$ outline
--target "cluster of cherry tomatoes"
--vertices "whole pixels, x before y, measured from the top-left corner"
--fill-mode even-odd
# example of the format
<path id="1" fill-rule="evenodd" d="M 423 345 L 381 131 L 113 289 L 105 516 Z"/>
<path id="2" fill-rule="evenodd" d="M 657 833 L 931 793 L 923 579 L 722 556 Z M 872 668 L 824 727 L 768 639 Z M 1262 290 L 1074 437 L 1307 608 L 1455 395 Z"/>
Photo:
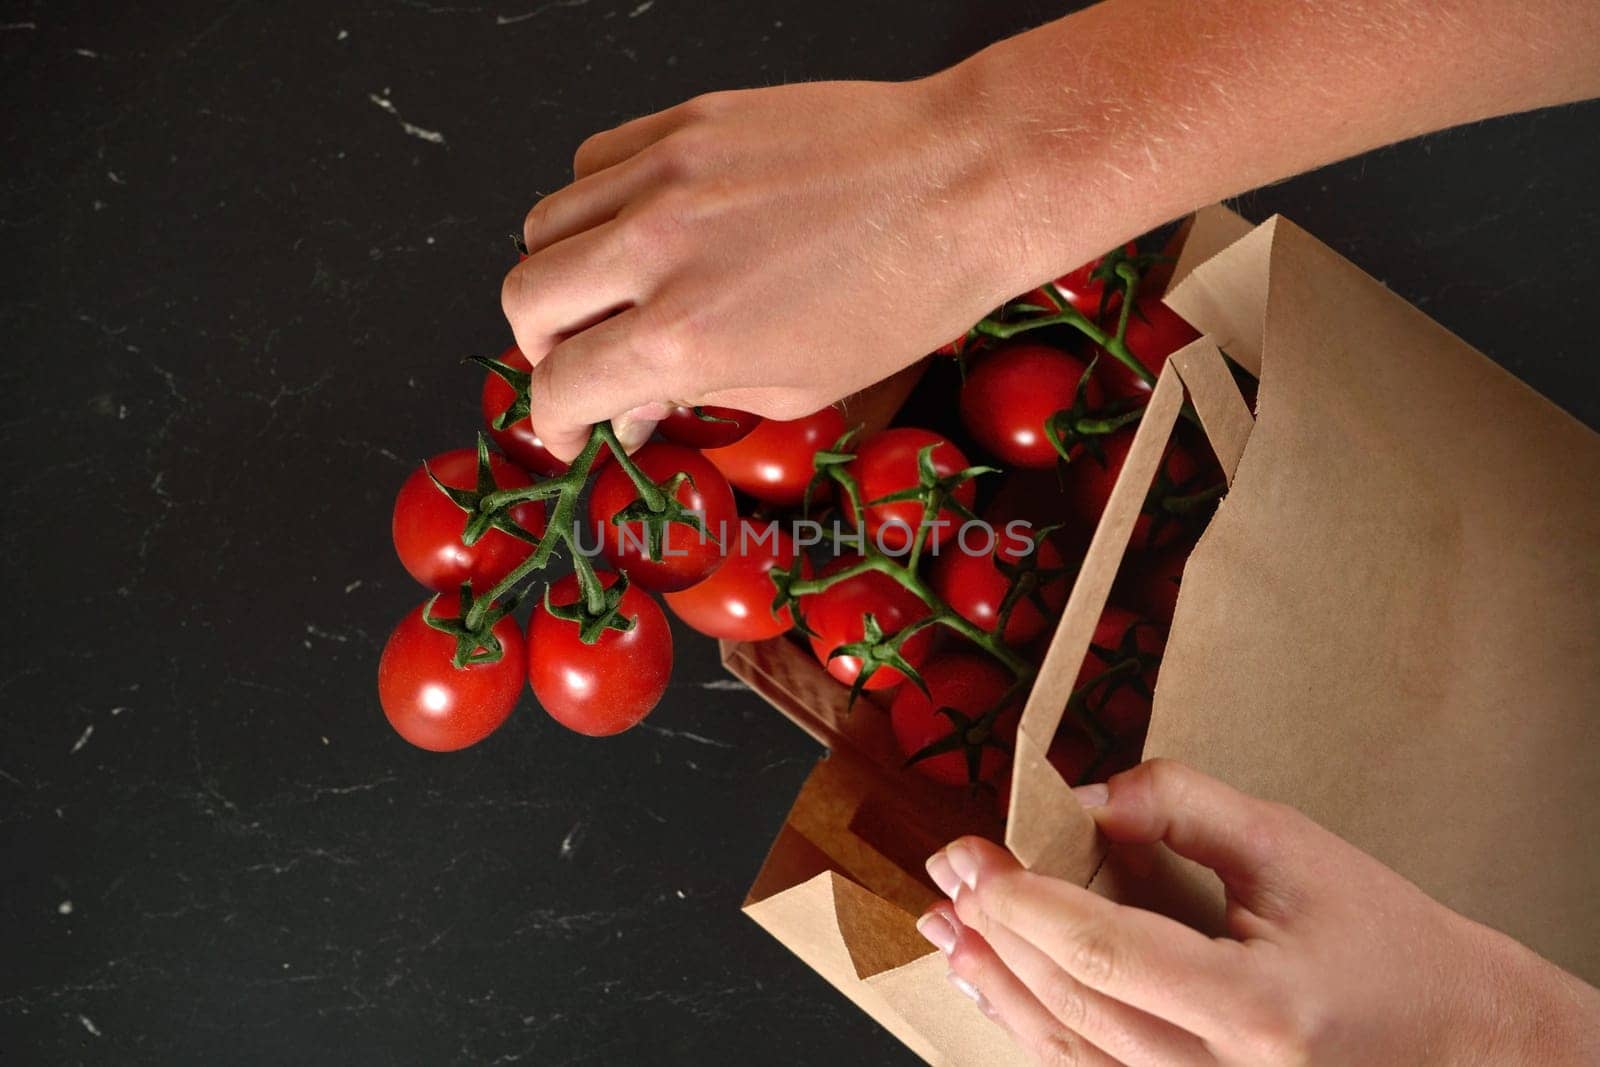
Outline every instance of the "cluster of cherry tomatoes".
<path id="1" fill-rule="evenodd" d="M 884 712 L 911 768 L 953 786 L 1003 782 L 1023 701 L 1095 525 L 1120 472 L 1151 385 L 1168 355 L 1197 334 L 1156 298 L 1136 294 L 1143 259 L 1129 246 L 1005 305 L 941 353 L 958 357 L 962 371 L 925 374 L 921 407 L 946 414 L 940 430 L 904 424 L 862 436 L 834 406 L 788 422 L 721 408 L 679 408 L 660 424 L 657 438 L 627 457 L 604 426 L 570 468 L 551 457 L 527 417 L 528 361 L 515 347 L 489 361 L 481 399 L 488 444 L 435 456 L 408 477 L 395 503 L 393 541 L 406 570 L 437 595 L 402 619 L 384 652 L 378 679 L 383 709 L 399 734 L 425 749 L 457 749 L 481 740 L 510 717 L 526 683 L 549 716 L 582 734 L 610 735 L 638 723 L 659 701 L 671 677 L 672 638 L 660 601 L 692 629 L 728 641 L 795 640 L 809 647 L 827 673 Z M 1169 447 L 1133 535 L 1132 551 L 1083 667 L 1051 759 L 1071 782 L 1089 780 L 1137 759 L 1182 565 L 1222 481 L 1200 435 L 1181 432 Z M 521 627 L 511 613 L 523 588 L 561 549 L 575 571 L 549 584 Z M 1047 485 L 1057 525 L 1037 526 L 1008 503 L 1007 482 L 1028 476 L 1031 503 Z"/>

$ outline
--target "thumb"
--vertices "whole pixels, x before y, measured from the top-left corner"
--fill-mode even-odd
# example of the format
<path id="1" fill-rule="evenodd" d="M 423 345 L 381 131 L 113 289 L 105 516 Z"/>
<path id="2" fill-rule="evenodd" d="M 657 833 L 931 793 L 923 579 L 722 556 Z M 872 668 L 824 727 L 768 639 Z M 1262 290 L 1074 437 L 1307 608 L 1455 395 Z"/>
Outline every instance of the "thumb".
<path id="1" fill-rule="evenodd" d="M 1113 842 L 1136 844 L 1164 843 L 1174 852 L 1215 871 L 1234 898 L 1249 907 L 1264 896 L 1282 897 L 1290 885 L 1291 860 L 1301 839 L 1314 825 L 1293 809 L 1250 796 L 1188 766 L 1172 760 L 1156 758 L 1110 778 L 1103 787 L 1087 786 L 1075 790 L 1104 834 Z"/>

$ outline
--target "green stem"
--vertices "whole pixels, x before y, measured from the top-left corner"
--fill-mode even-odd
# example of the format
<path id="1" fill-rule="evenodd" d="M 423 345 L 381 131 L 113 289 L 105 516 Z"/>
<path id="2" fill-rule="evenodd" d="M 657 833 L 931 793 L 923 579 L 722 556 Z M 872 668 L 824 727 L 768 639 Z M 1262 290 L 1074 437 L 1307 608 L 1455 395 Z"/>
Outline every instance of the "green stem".
<path id="1" fill-rule="evenodd" d="M 822 592 L 836 585 L 870 571 L 876 571 L 892 578 L 931 609 L 931 614 L 907 627 L 914 632 L 932 625 L 941 625 L 962 635 L 985 651 L 1018 677 L 1031 677 L 1033 669 L 1031 664 L 1005 644 L 998 634 L 983 630 L 952 610 L 913 570 L 887 556 L 872 550 L 859 562 L 827 575 L 810 578 L 792 583 L 789 588 L 790 596 L 796 598 Z"/>
<path id="2" fill-rule="evenodd" d="M 594 432 L 604 440 L 615 460 L 629 477 L 647 508 L 652 512 L 660 513 L 666 509 L 666 497 L 650 478 L 642 471 L 627 453 L 616 437 L 610 423 L 601 423 L 594 428 Z"/>
<path id="3" fill-rule="evenodd" d="M 559 544 L 571 542 L 578 499 L 587 483 L 593 464 L 610 431 L 609 424 L 599 424 L 593 428 L 584 448 L 565 472 L 534 486 L 489 494 L 482 499 L 479 507 L 486 510 L 501 506 L 506 502 L 555 496 L 555 502 L 547 518 L 546 529 L 534 552 L 487 593 L 477 597 L 463 622 L 470 631 L 477 628 L 492 605 L 516 588 L 533 573 L 545 567 Z M 599 586 L 592 567 L 573 546 L 573 556 L 578 570 L 580 586 L 586 585 L 583 569 L 586 564 L 593 585 L 583 589 L 591 610 L 598 611 L 602 605 Z M 538 497 L 520 496 L 530 490 L 547 490 Z"/>

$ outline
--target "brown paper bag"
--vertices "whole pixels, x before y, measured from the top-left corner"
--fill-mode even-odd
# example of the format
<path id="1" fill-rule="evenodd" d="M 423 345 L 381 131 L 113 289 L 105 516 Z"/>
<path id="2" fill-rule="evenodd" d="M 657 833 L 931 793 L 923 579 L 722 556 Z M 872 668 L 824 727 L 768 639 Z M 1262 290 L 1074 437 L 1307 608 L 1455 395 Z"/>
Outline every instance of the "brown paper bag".
<path id="1" fill-rule="evenodd" d="M 1029 866 L 1215 929 L 1220 920 L 1221 889 L 1213 875 L 1167 854 L 1155 874 L 1135 881 L 1104 858 L 1093 824 L 1044 758 L 1160 455 L 1185 396 L 1194 406 L 1233 485 L 1188 564 L 1160 678 L 1146 754 L 1177 757 L 1252 793 L 1293 804 L 1465 914 L 1503 930 L 1593 983 L 1600 974 L 1600 679 L 1600 439 L 1292 224 L 1278 218 L 1252 230 L 1232 213 L 1213 208 L 1194 218 L 1166 300 L 1207 335 L 1170 359 L 1045 659 L 1019 733 L 1007 845 Z M 920 866 L 929 850 L 960 832 L 996 832 L 991 813 L 898 769 L 869 708 L 843 718 L 837 688 L 800 648 L 781 640 L 723 647 L 728 668 L 835 749 L 808 781 L 745 905 L 749 914 L 932 1064 L 1005 1064 L 1019 1057 L 1005 1036 L 946 986 L 942 961 L 918 942 L 913 919 L 935 895 Z M 1217 349 L 1261 376 L 1258 413 L 1251 419 Z"/>

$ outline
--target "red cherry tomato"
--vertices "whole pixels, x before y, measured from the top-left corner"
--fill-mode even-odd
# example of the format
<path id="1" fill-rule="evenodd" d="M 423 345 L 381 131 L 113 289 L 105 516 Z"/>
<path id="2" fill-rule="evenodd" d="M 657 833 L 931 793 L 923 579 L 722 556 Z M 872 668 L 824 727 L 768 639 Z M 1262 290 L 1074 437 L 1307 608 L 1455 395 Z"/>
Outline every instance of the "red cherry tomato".
<path id="1" fill-rule="evenodd" d="M 523 418 L 502 431 L 494 427 L 494 422 L 515 400 L 514 388 L 497 374 L 487 372 L 481 396 L 481 408 L 483 419 L 494 442 L 506 455 L 528 470 L 547 477 L 564 472 L 568 466 L 549 453 L 529 419 Z M 519 348 L 514 345 L 500 355 L 499 361 L 517 370 L 528 371 L 532 365 Z M 602 450 L 600 456 L 605 458 L 609 454 Z"/>
<path id="2" fill-rule="evenodd" d="M 1220 474 L 1213 476 L 1181 441 L 1173 441 L 1167 448 L 1130 538 L 1130 548 L 1139 551 L 1175 544 L 1202 525 L 1208 513 L 1202 506 L 1188 507 L 1182 502 L 1220 486 Z M 1072 514 L 1082 521 L 1098 522 L 1120 474 L 1133 441 L 1134 427 L 1128 427 L 1099 439 L 1103 459 L 1086 451 L 1068 466 L 1063 488 Z"/>
<path id="3" fill-rule="evenodd" d="M 527 677 L 536 698 L 549 716 L 576 732 L 590 736 L 607 736 L 622 732 L 644 719 L 664 695 L 670 681 L 673 653 L 670 629 L 657 602 L 639 587 L 630 585 L 620 601 L 619 615 L 635 620 L 630 631 L 606 629 L 592 645 L 583 643 L 577 623 L 551 615 L 540 601 L 529 619 Z M 568 575 L 550 585 L 550 602 L 559 607 L 577 603 L 580 592 L 576 576 Z M 599 577 L 608 588 L 618 579 L 614 572 L 602 572 Z"/>
<path id="4" fill-rule="evenodd" d="M 1154 377 L 1158 377 L 1171 354 L 1200 337 L 1198 331 L 1156 296 L 1136 298 L 1124 339 L 1130 351 Z M 1148 394 L 1153 388 L 1107 352 L 1101 351 L 1095 373 L 1102 377 L 1107 395 L 1114 397 L 1135 397 Z M 1104 326 L 1109 331 L 1115 328 L 1115 320 L 1110 318 Z"/>
<path id="5" fill-rule="evenodd" d="M 1182 575 L 1191 547 L 1184 543 L 1173 547 L 1150 552 L 1130 553 L 1122 565 L 1112 594 L 1116 601 L 1127 605 L 1142 615 L 1165 626 L 1171 626 Z"/>
<path id="6" fill-rule="evenodd" d="M 846 426 L 843 416 L 834 408 L 828 407 L 800 419 L 785 421 L 767 419 L 762 422 L 746 437 L 730 446 L 706 450 L 705 454 L 737 489 L 760 501 L 781 506 L 796 506 L 802 502 L 806 488 L 815 473 L 813 460 L 817 451 L 831 448 L 844 433 Z"/>
<path id="7" fill-rule="evenodd" d="M 1161 657 L 1165 646 L 1165 633 L 1159 625 L 1116 606 L 1108 606 L 1098 621 L 1090 647 L 1075 684 L 1075 692 L 1083 692 L 1088 715 L 1102 728 L 1117 738 L 1141 738 L 1148 725 Z"/>
<path id="8" fill-rule="evenodd" d="M 988 656 L 959 652 L 942 654 L 931 659 L 919 670 L 928 688 L 927 695 L 913 685 L 901 686 L 889 710 L 892 728 L 903 754 L 910 760 L 927 748 L 951 736 L 956 726 L 941 709 L 953 710 L 963 719 L 964 745 L 910 762 L 911 768 L 930 779 L 949 785 L 963 785 L 978 781 L 994 782 L 1009 765 L 1022 705 L 1014 701 L 1003 707 L 991 724 L 980 727 L 981 720 L 1004 699 L 1014 680 L 1008 671 Z M 968 751 L 978 752 L 977 774 L 973 776 Z"/>
<path id="9" fill-rule="evenodd" d="M 1052 346 L 1020 340 L 1001 347 L 977 362 L 970 370 L 960 392 L 960 411 L 963 423 L 976 441 L 988 452 L 1009 467 L 1042 470 L 1053 466 L 1059 457 L 1046 432 L 1046 422 L 1057 412 L 1073 408 L 1079 384 L 1087 370 L 1087 363 Z M 1104 397 L 1096 375 L 1085 387 L 1085 408 L 1099 410 Z"/>
<path id="10" fill-rule="evenodd" d="M 685 590 L 663 594 L 666 604 L 681 620 L 698 631 L 715 638 L 738 641 L 760 641 L 780 635 L 793 625 L 788 606 L 774 614 L 771 609 L 776 589 L 769 576 L 774 567 L 789 568 L 798 554 L 794 540 L 775 523 L 765 524 L 742 518 L 730 537 L 726 559 L 711 576 Z M 802 574 L 809 576 L 810 566 L 802 563 Z"/>
<path id="11" fill-rule="evenodd" d="M 1021 646 L 1039 635 L 1058 618 L 1068 596 L 1072 576 L 1064 571 L 1064 561 L 1057 547 L 1047 538 L 1041 541 L 1036 551 L 1027 540 L 1015 537 L 1003 529 L 996 529 L 992 552 L 967 552 L 959 542 L 946 546 L 933 562 L 928 576 L 935 592 L 958 614 L 987 632 L 993 633 L 998 623 L 999 612 L 1012 580 L 1001 568 L 1015 568 L 1020 562 L 1035 570 L 1032 577 L 1023 579 L 1032 583 L 1033 593 L 1023 595 L 1014 605 L 1003 636 L 1008 645 Z M 1041 581 L 1038 572 L 1063 571 L 1059 575 Z M 978 550 L 985 546 L 981 541 L 970 546 Z M 1037 602 L 1043 600 L 1044 612 Z"/>
<path id="12" fill-rule="evenodd" d="M 845 655 L 829 658 L 834 649 L 864 639 L 864 617 L 870 613 L 887 638 L 931 613 L 926 605 L 892 578 L 877 571 L 867 571 L 802 599 L 801 611 L 816 636 L 809 639 L 813 652 L 832 676 L 847 685 L 853 685 L 863 666 L 858 656 Z M 926 658 L 933 639 L 931 628 L 923 628 L 908 638 L 901 647 L 901 654 L 914 669 Z M 886 690 L 906 680 L 903 673 L 891 667 L 879 667 L 862 686 L 866 690 Z M 827 576 L 861 561 L 860 557 L 842 556 L 826 566 L 822 573 Z"/>
<path id="13" fill-rule="evenodd" d="M 1055 286 L 1069 305 L 1093 319 L 1099 315 L 1106 287 L 1105 279 L 1091 277 L 1103 261 L 1104 257 L 1098 257 L 1055 280 Z M 1020 297 L 1021 302 L 1052 312 L 1062 310 L 1062 306 L 1042 286 Z M 1129 242 L 1123 249 L 1129 257 L 1137 254 L 1136 244 Z M 1114 289 L 1108 310 L 1120 301 L 1120 294 Z"/>
<path id="14" fill-rule="evenodd" d="M 521 692 L 526 657 L 523 637 L 514 619 L 509 616 L 498 621 L 490 630 L 503 647 L 500 660 L 457 668 L 452 664 L 457 645 L 455 638 L 429 626 L 423 618 L 424 605 L 411 610 L 396 627 L 385 646 L 379 663 L 378 690 L 381 707 L 395 731 L 412 744 L 434 752 L 462 749 L 483 739 L 504 723 L 514 709 Z M 459 617 L 459 595 L 454 592 L 441 593 L 428 612 L 435 620 Z"/>
<path id="15" fill-rule="evenodd" d="M 452 488 L 473 489 L 477 481 L 477 451 L 462 449 L 439 454 L 412 472 L 398 493 L 392 519 L 392 535 L 397 554 L 408 572 L 423 585 L 438 592 L 453 592 L 470 579 L 475 591 L 485 593 L 526 559 L 535 546 L 494 528 L 487 531 L 470 547 L 461 542 L 468 515 L 430 480 L 428 471 Z M 490 470 L 498 488 L 516 488 L 532 484 L 524 472 L 503 457 L 490 454 Z M 543 504 L 531 500 L 512 509 L 512 518 L 536 537 L 546 528 Z"/>
<path id="16" fill-rule="evenodd" d="M 673 522 L 666 524 L 659 561 L 647 558 L 645 525 L 640 519 L 617 525 L 611 518 L 639 500 L 636 488 L 621 464 L 609 464 L 594 480 L 588 504 L 590 524 L 600 538 L 602 554 L 612 565 L 629 573 L 631 579 L 646 590 L 673 591 L 687 588 L 711 575 L 722 562 L 724 541 L 738 534 L 738 518 L 731 489 L 722 474 L 697 450 L 664 442 L 652 442 L 639 449 L 631 459 L 651 480 L 662 486 L 678 472 L 689 475 L 674 495 L 683 508 L 698 514 L 705 527 L 704 532 L 687 523 Z"/>
<path id="17" fill-rule="evenodd" d="M 908 551 L 924 515 L 921 501 L 910 500 L 887 503 L 872 503 L 878 499 L 919 485 L 919 452 L 928 446 L 935 446 L 931 456 L 934 469 L 941 478 L 971 466 L 957 447 L 941 435 L 921 429 L 907 427 L 884 430 L 865 439 L 855 448 L 855 457 L 845 469 L 857 481 L 863 506 L 865 531 L 886 553 Z M 943 506 L 929 527 L 925 543 L 927 550 L 936 552 L 940 545 L 954 537 L 965 520 L 952 508 Z M 968 479 L 951 492 L 951 499 L 970 509 L 976 497 L 976 482 Z"/>
<path id="18" fill-rule="evenodd" d="M 697 413 L 695 407 L 680 405 L 673 407 L 666 418 L 657 425 L 663 438 L 674 443 L 700 449 L 722 447 L 733 444 L 743 439 L 763 421 L 761 417 L 751 413 L 725 407 L 701 406 Z"/>

